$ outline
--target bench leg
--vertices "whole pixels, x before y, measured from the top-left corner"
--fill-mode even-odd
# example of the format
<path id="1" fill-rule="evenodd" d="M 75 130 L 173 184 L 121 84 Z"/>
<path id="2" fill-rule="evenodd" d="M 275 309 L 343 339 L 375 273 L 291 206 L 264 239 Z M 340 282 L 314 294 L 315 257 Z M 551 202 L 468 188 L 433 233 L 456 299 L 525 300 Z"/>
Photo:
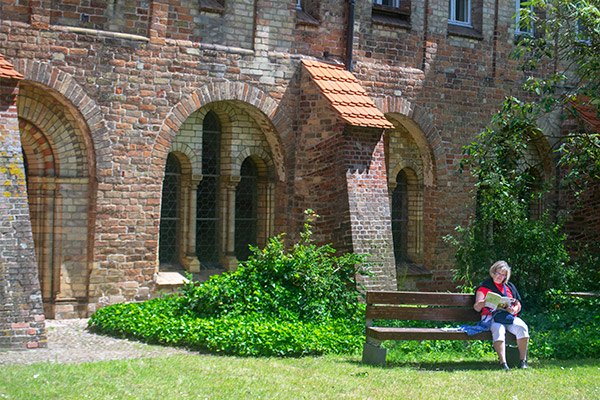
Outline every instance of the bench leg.
<path id="1" fill-rule="evenodd" d="M 385 365 L 386 353 L 387 350 L 385 348 L 381 347 L 377 344 L 373 344 L 368 341 L 366 341 L 363 347 L 362 359 L 362 363 L 366 364 L 383 366 Z"/>

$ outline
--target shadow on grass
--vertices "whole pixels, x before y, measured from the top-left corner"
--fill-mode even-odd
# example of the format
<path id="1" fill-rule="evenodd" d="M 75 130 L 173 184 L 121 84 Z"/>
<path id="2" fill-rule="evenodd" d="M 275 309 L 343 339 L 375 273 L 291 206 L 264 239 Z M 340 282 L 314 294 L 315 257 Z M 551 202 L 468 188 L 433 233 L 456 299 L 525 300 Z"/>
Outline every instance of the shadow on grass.
<path id="1" fill-rule="evenodd" d="M 426 371 L 454 372 L 461 371 L 488 371 L 492 370 L 503 371 L 500 367 L 498 361 L 482 360 L 433 361 L 422 362 L 391 360 L 386 362 L 385 366 L 380 368 L 388 369 L 401 368 L 407 368 L 415 370 Z M 529 360 L 530 369 L 564 369 L 581 368 L 596 367 L 600 368 L 600 360 L 592 359 L 580 359 L 576 360 Z M 365 366 L 360 359 L 348 359 L 347 362 L 357 365 Z M 517 365 L 512 365 L 511 369 L 518 369 Z"/>
<path id="2" fill-rule="evenodd" d="M 458 361 L 443 361 L 421 362 L 393 361 L 386 361 L 386 365 L 380 368 L 388 369 L 401 368 L 406 368 L 425 371 L 442 371 L 447 372 L 471 370 L 500 370 L 498 362 L 484 361 L 466 361 L 462 360 Z M 359 360 L 353 359 L 355 360 L 346 360 L 350 363 L 362 366 L 366 366 Z"/>
<path id="3" fill-rule="evenodd" d="M 500 370 L 499 362 L 483 361 L 462 361 L 428 362 L 407 362 L 391 361 L 386 364 L 386 368 L 409 368 L 417 370 L 430 371 L 441 371 L 448 372 L 478 370 Z"/>

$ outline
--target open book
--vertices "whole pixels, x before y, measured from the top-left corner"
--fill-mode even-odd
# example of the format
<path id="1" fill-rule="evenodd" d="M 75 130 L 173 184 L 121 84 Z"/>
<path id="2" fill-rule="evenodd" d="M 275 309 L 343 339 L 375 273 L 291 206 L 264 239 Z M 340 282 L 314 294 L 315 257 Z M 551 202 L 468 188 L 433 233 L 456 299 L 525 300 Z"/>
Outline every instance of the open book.
<path id="1" fill-rule="evenodd" d="M 493 311 L 497 309 L 506 309 L 513 303 L 513 299 L 509 297 L 505 297 L 491 291 L 486 294 L 485 300 L 486 302 L 485 306 L 489 308 Z"/>

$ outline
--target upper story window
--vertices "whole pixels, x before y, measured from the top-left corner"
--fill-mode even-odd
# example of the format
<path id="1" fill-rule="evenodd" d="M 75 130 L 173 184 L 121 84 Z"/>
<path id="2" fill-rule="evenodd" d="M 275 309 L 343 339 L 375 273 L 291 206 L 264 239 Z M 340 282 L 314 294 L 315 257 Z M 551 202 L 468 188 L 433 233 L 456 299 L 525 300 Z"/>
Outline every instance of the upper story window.
<path id="1" fill-rule="evenodd" d="M 472 26 L 471 15 L 471 0 L 449 0 L 449 14 L 448 19 L 450 24 L 470 27 Z"/>
<path id="2" fill-rule="evenodd" d="M 579 42 L 587 44 L 590 44 L 590 36 L 589 31 L 586 25 L 582 20 L 583 19 L 579 18 L 576 21 L 576 38 Z"/>
<path id="3" fill-rule="evenodd" d="M 316 17 L 318 8 L 316 2 L 309 0 L 296 0 L 296 16 L 298 24 L 315 26 L 319 25 L 319 21 Z"/>
<path id="4" fill-rule="evenodd" d="M 515 30 L 515 34 L 519 35 L 524 34 L 529 35 L 533 35 L 534 31 L 532 26 L 527 24 L 521 17 L 521 12 L 533 12 L 533 7 L 530 3 L 530 0 L 516 0 Z"/>
<path id="5" fill-rule="evenodd" d="M 372 13 L 372 18 L 374 22 L 385 24 L 410 27 L 411 4 L 411 0 L 373 0 Z"/>
<path id="6" fill-rule="evenodd" d="M 449 0 L 448 5 L 448 35 L 457 36 L 478 40 L 483 40 L 483 13 L 484 11 L 483 0 Z"/>
<path id="7" fill-rule="evenodd" d="M 201 11 L 217 13 L 221 14 L 225 11 L 225 7 L 224 0 L 199 0 L 199 4 L 200 8 Z"/>

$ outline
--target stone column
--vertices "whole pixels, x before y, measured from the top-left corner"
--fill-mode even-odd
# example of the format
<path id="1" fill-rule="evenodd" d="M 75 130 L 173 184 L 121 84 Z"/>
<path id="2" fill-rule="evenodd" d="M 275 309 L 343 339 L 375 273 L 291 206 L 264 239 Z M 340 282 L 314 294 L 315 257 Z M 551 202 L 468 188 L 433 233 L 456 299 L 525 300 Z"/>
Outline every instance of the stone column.
<path id="1" fill-rule="evenodd" d="M 224 198 L 221 202 L 222 228 L 224 235 L 223 235 L 221 264 L 229 271 L 233 271 L 237 269 L 238 261 L 235 256 L 235 204 L 236 190 L 237 186 L 241 180 L 241 176 L 230 176 L 228 177 L 222 177 L 222 188 L 221 193 L 224 193 Z"/>
<path id="2" fill-rule="evenodd" d="M 183 223 L 187 226 L 188 232 L 185 245 L 186 249 L 186 256 L 184 261 L 186 269 L 190 272 L 200 272 L 200 264 L 196 250 L 196 233 L 197 229 L 196 225 L 197 205 L 197 188 L 199 183 L 202 179 L 202 175 L 194 175 L 191 180 L 188 192 L 189 194 L 189 207 L 187 208 L 189 212 Z"/>

